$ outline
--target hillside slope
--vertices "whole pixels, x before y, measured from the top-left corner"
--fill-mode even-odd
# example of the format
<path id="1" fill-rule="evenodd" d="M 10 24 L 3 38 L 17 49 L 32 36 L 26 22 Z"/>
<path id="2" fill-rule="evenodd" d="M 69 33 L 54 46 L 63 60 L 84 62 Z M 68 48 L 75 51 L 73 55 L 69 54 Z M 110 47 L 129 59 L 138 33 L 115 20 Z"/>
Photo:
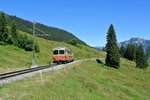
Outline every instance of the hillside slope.
<path id="1" fill-rule="evenodd" d="M 75 36 L 71 33 L 61 29 L 53 27 L 47 26 L 37 22 L 36 24 L 36 28 L 37 28 L 48 34 L 49 34 L 50 37 L 41 36 L 41 33 L 43 35 L 41 32 L 37 31 L 36 32 L 37 35 L 40 35 L 40 37 L 47 39 L 58 41 L 63 42 L 65 42 L 63 41 L 67 42 L 73 39 L 76 39 L 79 44 L 83 44 L 85 45 L 87 44 Z M 7 14 L 5 14 L 6 20 L 9 26 L 10 26 L 12 22 L 15 23 L 15 24 L 19 30 L 26 32 L 30 34 L 32 34 L 33 24 L 32 22 L 28 21 L 18 17 L 9 15 Z"/>
<path id="2" fill-rule="evenodd" d="M 20 99 L 28 99 L 61 100 L 149 100 L 150 96 L 150 74 L 150 70 L 149 68 L 146 70 L 135 68 L 135 63 L 127 60 L 126 59 L 122 59 L 121 61 L 121 65 L 120 69 L 116 69 L 108 67 L 103 64 L 99 64 L 95 61 L 87 61 L 81 62 L 71 65 L 70 64 L 67 68 L 57 71 L 53 72 L 55 73 L 50 72 L 44 73 L 42 74 L 43 78 L 43 82 L 40 77 L 40 75 L 30 78 L 15 82 L 12 83 L 1 87 L 0 95 L 0 99 L 15 99 L 13 100 Z"/>
<path id="3" fill-rule="evenodd" d="M 106 53 L 98 51 L 95 49 L 91 48 L 88 46 L 82 45 L 82 48 L 77 47 L 72 45 L 66 44 L 68 43 L 54 41 L 46 40 L 42 38 L 36 37 L 36 41 L 38 42 L 40 49 L 40 53 L 36 53 L 36 62 L 38 66 L 48 64 L 52 62 L 52 49 L 59 46 L 65 46 L 69 48 L 73 51 L 75 58 L 89 58 L 104 57 Z M 26 68 L 29 68 L 31 66 L 32 60 L 32 52 L 28 52 L 15 46 L 11 45 L 0 45 L 0 73 L 15 70 Z M 25 32 L 19 31 L 19 30 L 17 31 L 21 34 L 26 34 L 31 37 L 31 35 L 30 35 Z"/>

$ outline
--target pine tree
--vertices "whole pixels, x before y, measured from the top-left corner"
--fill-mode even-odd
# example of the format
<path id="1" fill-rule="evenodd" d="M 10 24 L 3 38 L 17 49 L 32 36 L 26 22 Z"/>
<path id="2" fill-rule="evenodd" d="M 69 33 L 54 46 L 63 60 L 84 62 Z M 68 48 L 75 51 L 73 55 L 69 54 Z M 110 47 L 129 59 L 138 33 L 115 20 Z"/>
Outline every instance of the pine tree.
<path id="1" fill-rule="evenodd" d="M 121 57 L 124 57 L 126 52 L 126 48 L 122 45 L 121 45 L 119 53 L 120 53 Z"/>
<path id="2" fill-rule="evenodd" d="M 149 64 L 150 62 L 150 47 L 149 45 L 146 49 L 146 53 Z"/>
<path id="3" fill-rule="evenodd" d="M 147 68 L 148 64 L 146 54 L 145 56 L 144 51 L 142 45 L 141 45 L 137 48 L 136 57 L 136 67 L 141 68 Z"/>
<path id="4" fill-rule="evenodd" d="M 8 30 L 6 26 L 7 26 L 4 13 L 2 13 L 4 12 L 0 13 L 0 41 L 7 42 L 8 40 Z"/>
<path id="5" fill-rule="evenodd" d="M 10 33 L 12 37 L 12 41 L 14 45 L 17 45 L 17 41 L 18 39 L 16 30 L 16 26 L 13 22 L 11 25 Z"/>
<path id="6" fill-rule="evenodd" d="M 150 56 L 150 47 L 149 45 L 146 49 L 146 53 L 149 58 Z"/>
<path id="7" fill-rule="evenodd" d="M 16 38 L 17 37 L 16 26 L 13 22 L 11 25 L 11 33 L 13 38 Z"/>
<path id="8" fill-rule="evenodd" d="M 129 60 L 135 61 L 136 57 L 136 53 L 137 47 L 133 45 L 128 44 L 126 50 L 124 57 L 128 59 Z"/>
<path id="9" fill-rule="evenodd" d="M 107 39 L 106 50 L 107 54 L 106 57 L 106 61 L 105 61 L 107 66 L 114 67 L 115 68 L 119 68 L 120 66 L 120 60 L 119 49 L 117 45 L 116 33 L 115 32 L 113 25 L 111 24 L 108 30 L 107 35 Z"/>
<path id="10" fill-rule="evenodd" d="M 104 47 L 102 47 L 102 51 L 106 51 L 106 48 Z"/>

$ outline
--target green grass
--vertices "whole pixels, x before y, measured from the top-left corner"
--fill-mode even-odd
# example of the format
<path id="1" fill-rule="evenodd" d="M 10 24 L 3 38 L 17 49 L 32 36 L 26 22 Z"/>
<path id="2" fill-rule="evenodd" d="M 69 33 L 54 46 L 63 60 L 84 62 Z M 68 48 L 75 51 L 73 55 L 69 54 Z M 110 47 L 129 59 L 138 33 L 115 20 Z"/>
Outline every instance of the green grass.
<path id="1" fill-rule="evenodd" d="M 90 58 L 105 57 L 105 53 L 104 52 L 100 52 L 92 48 L 83 45 L 82 48 L 76 47 L 62 42 L 50 41 L 40 38 L 36 37 L 36 40 L 39 44 L 40 49 L 40 53 L 37 53 L 35 58 L 36 60 L 37 65 L 42 65 L 49 64 L 49 62 L 52 62 L 52 49 L 59 46 L 65 46 L 69 48 L 73 51 L 75 58 Z M 29 68 L 31 66 L 32 62 L 32 52 L 28 52 L 24 50 L 19 48 L 12 45 L 0 45 L 0 73 L 7 72 L 15 70 L 17 70 L 25 68 Z M 23 34 L 27 34 L 28 36 L 32 36 L 24 32 L 18 30 L 19 33 Z"/>
<path id="2" fill-rule="evenodd" d="M 55 71 L 54 73 L 50 72 L 44 73 L 42 74 L 43 78 L 43 82 L 42 83 L 40 75 L 34 76 L 34 77 L 14 82 L 13 83 L 1 86 L 0 91 L 0 99 L 5 100 L 21 100 L 19 99 L 26 100 L 34 99 L 39 100 L 39 99 L 44 100 L 149 100 L 150 96 L 150 68 L 146 69 L 141 69 L 135 68 L 135 63 L 127 60 L 125 59 L 121 59 L 121 65 L 120 69 L 116 69 L 108 67 L 103 64 L 99 64 L 95 61 L 84 61 L 79 63 L 71 64 L 73 65 L 68 65 L 68 67 L 59 71 Z"/>

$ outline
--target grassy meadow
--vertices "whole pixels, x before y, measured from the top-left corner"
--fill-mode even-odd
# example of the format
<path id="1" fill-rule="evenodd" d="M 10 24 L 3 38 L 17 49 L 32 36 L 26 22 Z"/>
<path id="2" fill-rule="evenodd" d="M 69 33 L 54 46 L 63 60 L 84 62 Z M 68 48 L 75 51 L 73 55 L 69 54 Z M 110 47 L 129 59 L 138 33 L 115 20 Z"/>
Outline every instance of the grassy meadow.
<path id="1" fill-rule="evenodd" d="M 35 77 L 25 79 L 1 86 L 0 89 L 0 99 L 3 100 L 36 100 L 149 100 L 150 96 L 150 67 L 147 69 L 141 69 L 135 68 L 135 63 L 127 60 L 125 59 L 121 59 L 121 65 L 120 69 L 116 69 L 108 67 L 103 64 L 99 64 L 94 60 L 84 61 L 77 63 L 69 65 L 67 67 L 53 73 L 51 72 L 44 73 L 42 74 L 43 78 L 43 81 L 41 81 L 40 75 L 34 76 Z"/>
<path id="2" fill-rule="evenodd" d="M 87 46 L 82 45 L 81 49 L 80 47 L 73 46 L 66 43 L 53 41 L 49 41 L 41 38 L 36 37 L 36 41 L 38 42 L 40 49 L 40 53 L 36 53 L 36 58 L 35 56 L 36 62 L 36 63 L 38 66 L 48 64 L 52 62 L 52 49 L 59 46 L 65 46 L 69 48 L 73 51 L 75 58 L 90 58 L 105 57 L 105 53 L 103 52 L 97 51 L 97 50 Z M 32 52 L 29 52 L 12 45 L 0 45 L 0 73 L 7 72 L 15 70 L 17 70 L 25 68 L 29 68 L 31 66 L 32 62 Z M 17 30 L 22 34 L 26 34 L 31 37 L 32 36 L 24 32 Z"/>

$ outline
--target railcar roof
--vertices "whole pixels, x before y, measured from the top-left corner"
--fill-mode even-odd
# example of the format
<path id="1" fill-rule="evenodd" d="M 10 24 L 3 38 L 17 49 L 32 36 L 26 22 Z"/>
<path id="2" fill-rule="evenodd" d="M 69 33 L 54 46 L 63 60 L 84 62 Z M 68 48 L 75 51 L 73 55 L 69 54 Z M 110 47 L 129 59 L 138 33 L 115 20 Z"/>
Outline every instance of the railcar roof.
<path id="1" fill-rule="evenodd" d="M 56 50 L 69 50 L 69 51 L 71 50 L 66 47 L 62 46 L 59 47 L 57 47 L 53 49 L 53 51 Z"/>

